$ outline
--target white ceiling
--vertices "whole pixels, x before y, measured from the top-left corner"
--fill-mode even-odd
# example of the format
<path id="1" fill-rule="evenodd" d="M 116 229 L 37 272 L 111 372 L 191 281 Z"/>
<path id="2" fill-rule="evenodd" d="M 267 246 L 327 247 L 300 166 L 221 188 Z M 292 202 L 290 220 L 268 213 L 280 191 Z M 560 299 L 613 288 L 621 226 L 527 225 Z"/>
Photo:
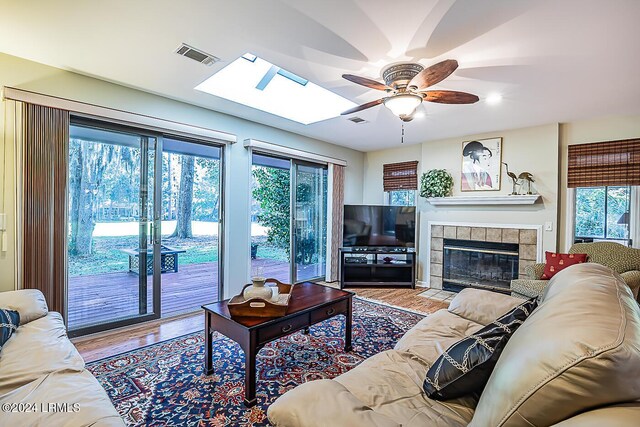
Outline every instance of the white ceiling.
<path id="1" fill-rule="evenodd" d="M 340 75 L 347 72 L 380 80 L 380 68 L 395 61 L 417 61 L 426 66 L 449 58 L 458 60 L 461 68 L 434 88 L 465 91 L 477 94 L 482 99 L 474 105 L 444 105 L 425 103 L 427 117 L 405 124 L 405 144 L 485 132 L 602 116 L 640 113 L 640 0 L 355 0 L 137 0 L 83 1 L 79 0 L 23 1 L 1 0 L 0 52 L 118 83 L 363 151 L 399 146 L 401 121 L 382 105 L 356 114 L 369 122 L 357 126 L 342 116 L 306 126 L 194 90 L 195 86 L 245 52 L 252 53 L 360 104 L 373 100 L 384 94 L 343 80 Z M 208 67 L 173 53 L 182 41 L 221 58 L 223 62 Z M 483 99 L 493 92 L 503 94 L 503 103 L 489 106 Z"/>

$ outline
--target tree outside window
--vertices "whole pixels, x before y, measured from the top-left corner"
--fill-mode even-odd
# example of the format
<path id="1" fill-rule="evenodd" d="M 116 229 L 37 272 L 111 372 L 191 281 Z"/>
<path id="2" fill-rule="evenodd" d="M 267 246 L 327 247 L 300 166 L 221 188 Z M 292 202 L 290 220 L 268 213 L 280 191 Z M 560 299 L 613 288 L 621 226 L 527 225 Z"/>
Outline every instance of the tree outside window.
<path id="1" fill-rule="evenodd" d="M 601 187 L 577 188 L 575 203 L 575 237 L 578 242 L 586 239 L 611 240 L 622 240 L 627 241 L 629 237 L 629 216 L 631 187 L 627 186 L 605 186 Z"/>
<path id="2" fill-rule="evenodd" d="M 415 190 L 396 190 L 387 192 L 388 198 L 388 204 L 392 206 L 415 206 Z"/>

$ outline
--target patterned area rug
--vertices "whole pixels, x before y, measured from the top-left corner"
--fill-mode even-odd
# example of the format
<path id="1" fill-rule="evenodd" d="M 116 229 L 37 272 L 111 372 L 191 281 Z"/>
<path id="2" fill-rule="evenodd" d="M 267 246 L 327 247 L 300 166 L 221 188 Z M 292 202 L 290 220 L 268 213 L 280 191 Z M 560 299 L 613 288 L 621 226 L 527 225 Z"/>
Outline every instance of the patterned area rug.
<path id="1" fill-rule="evenodd" d="M 100 381 L 128 426 L 269 426 L 265 410 L 278 396 L 304 382 L 324 378 L 333 378 L 351 369 L 363 360 L 375 354 L 393 347 L 400 337 L 424 316 L 391 307 L 354 298 L 353 309 L 353 352 L 343 353 L 344 317 L 338 316 L 313 326 L 308 336 L 299 332 L 273 342 L 261 349 L 257 358 L 257 405 L 249 409 L 243 406 L 244 388 L 244 354 L 236 343 L 221 335 L 214 336 L 214 374 L 207 376 L 203 375 L 204 335 L 201 331 L 91 363 L 87 367 Z"/>

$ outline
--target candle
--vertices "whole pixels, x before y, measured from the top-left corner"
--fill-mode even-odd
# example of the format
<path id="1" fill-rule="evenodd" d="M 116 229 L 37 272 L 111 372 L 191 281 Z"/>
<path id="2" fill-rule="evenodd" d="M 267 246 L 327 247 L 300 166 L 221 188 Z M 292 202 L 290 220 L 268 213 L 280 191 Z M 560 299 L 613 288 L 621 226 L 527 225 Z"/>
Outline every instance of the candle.
<path id="1" fill-rule="evenodd" d="M 275 286 L 271 286 L 272 290 L 272 301 L 277 302 L 279 299 L 279 290 L 277 285 Z"/>

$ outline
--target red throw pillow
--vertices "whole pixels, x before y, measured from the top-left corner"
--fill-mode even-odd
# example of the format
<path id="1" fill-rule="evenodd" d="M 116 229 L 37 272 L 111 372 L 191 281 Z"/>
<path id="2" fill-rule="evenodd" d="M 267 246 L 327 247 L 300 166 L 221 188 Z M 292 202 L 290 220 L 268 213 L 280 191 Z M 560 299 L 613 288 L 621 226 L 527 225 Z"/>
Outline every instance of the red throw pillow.
<path id="1" fill-rule="evenodd" d="M 575 264 L 586 263 L 588 254 L 564 254 L 545 251 L 546 262 L 543 275 L 540 277 L 543 279 L 550 279 L 557 273 L 567 267 Z"/>

